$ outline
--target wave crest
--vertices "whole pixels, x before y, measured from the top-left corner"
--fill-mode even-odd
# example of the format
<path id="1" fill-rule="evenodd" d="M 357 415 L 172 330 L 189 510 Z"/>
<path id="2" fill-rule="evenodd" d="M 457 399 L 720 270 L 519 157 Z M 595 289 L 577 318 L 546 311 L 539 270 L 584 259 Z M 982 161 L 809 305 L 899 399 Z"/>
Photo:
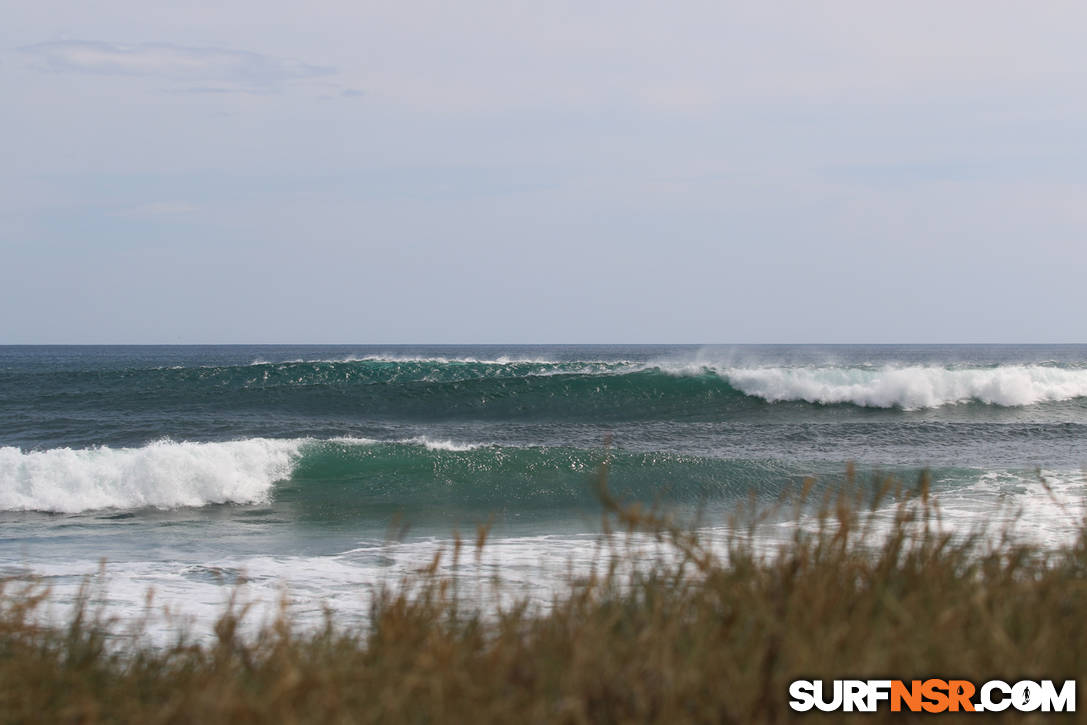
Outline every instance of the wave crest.
<path id="1" fill-rule="evenodd" d="M 274 482 L 290 475 L 299 456 L 302 440 L 257 439 L 211 443 L 160 441 L 138 448 L 55 449 L 25 452 L 13 447 L 0 447 L 0 510 L 32 510 L 69 513 L 108 508 L 169 508 L 224 503 L 257 503 L 268 499 Z"/>
<path id="2" fill-rule="evenodd" d="M 986 404 L 1009 407 L 1068 400 L 1087 396 L 1087 370 L 1032 365 L 976 369 L 954 369 L 920 366 L 867 369 L 833 367 L 724 369 L 717 372 L 739 391 L 771 402 L 798 401 L 821 404 L 851 404 L 865 407 L 919 409 L 976 401 Z"/>

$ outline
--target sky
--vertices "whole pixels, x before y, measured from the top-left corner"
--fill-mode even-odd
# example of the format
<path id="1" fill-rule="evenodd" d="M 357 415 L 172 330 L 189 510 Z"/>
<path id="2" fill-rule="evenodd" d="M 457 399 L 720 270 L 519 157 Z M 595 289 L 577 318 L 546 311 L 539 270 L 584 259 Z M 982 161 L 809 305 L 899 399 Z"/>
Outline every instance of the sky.
<path id="1" fill-rule="evenodd" d="M 1087 5 L 1059 0 L 1037 3 L 991 0 L 683 2 L 605 1 L 330 2 L 101 0 L 94 3 L 5 0 L 0 35 L 0 343 L 732 343 L 1081 342 L 1087 339 Z"/>

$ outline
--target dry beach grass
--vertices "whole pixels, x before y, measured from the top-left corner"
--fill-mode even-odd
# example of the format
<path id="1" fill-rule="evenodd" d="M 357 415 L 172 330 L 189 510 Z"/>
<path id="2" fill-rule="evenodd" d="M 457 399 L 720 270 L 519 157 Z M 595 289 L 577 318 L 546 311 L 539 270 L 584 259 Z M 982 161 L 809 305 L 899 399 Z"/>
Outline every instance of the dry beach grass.
<path id="1" fill-rule="evenodd" d="M 776 723 L 799 718 L 788 707 L 788 683 L 795 678 L 960 677 L 974 681 L 1079 678 L 1087 660 L 1087 530 L 1063 550 L 1043 552 L 994 537 L 951 536 L 935 525 L 938 512 L 922 487 L 910 494 L 885 481 L 874 494 L 896 498 L 893 519 L 872 536 L 871 487 L 850 483 L 820 503 L 818 513 L 776 554 L 759 551 L 744 534 L 732 537 L 723 551 L 650 511 L 618 504 L 601 495 L 616 538 L 635 530 L 657 537 L 672 555 L 629 567 L 619 546 L 592 576 L 574 581 L 543 610 L 519 603 L 482 612 L 466 605 L 457 581 L 436 575 L 437 566 L 384 589 L 374 600 L 367 627 L 344 627 L 330 617 L 323 629 L 303 631 L 285 617 L 250 636 L 241 633 L 244 606 L 225 610 L 209 643 L 183 639 L 170 646 L 152 646 L 139 637 L 125 638 L 89 603 L 77 609 L 65 628 L 40 626 L 34 616 L 49 594 L 35 585 L 8 581 L 0 598 L 0 720 L 7 722 L 274 723 L 607 722 Z M 860 719 L 908 722 L 912 716 L 884 711 Z M 1019 722 L 1046 717 L 1010 712 L 997 717 Z M 756 526 L 757 514 L 743 519 Z"/>

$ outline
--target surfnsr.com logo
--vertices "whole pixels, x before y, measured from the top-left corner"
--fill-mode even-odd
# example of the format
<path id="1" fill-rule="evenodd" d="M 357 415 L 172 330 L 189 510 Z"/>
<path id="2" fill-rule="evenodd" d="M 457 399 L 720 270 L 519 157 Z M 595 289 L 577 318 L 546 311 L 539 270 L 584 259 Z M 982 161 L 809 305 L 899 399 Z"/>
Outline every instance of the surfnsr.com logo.
<path id="1" fill-rule="evenodd" d="M 948 680 L 931 678 L 924 680 L 834 680 L 830 682 L 819 680 L 795 680 L 789 686 L 790 706 L 794 711 L 805 712 L 814 708 L 822 711 L 869 712 L 888 707 L 891 712 L 937 713 L 952 712 L 999 712 L 1010 709 L 1025 712 L 1074 712 L 1076 704 L 1076 680 L 1066 680 L 1058 686 L 1053 680 L 1007 682 L 1000 680 L 991 680 L 978 686 L 968 680 Z"/>

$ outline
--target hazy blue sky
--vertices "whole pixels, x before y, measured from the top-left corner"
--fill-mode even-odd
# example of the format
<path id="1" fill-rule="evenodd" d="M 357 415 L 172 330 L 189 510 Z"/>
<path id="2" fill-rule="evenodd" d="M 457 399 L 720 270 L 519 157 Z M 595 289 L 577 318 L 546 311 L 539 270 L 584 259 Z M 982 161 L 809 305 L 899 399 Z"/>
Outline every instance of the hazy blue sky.
<path id="1" fill-rule="evenodd" d="M 1083 341 L 1087 335 L 1087 5 L 1079 1 L 715 2 L 204 2 L 8 2 L 0 26 L 0 342 L 866 342 Z"/>

